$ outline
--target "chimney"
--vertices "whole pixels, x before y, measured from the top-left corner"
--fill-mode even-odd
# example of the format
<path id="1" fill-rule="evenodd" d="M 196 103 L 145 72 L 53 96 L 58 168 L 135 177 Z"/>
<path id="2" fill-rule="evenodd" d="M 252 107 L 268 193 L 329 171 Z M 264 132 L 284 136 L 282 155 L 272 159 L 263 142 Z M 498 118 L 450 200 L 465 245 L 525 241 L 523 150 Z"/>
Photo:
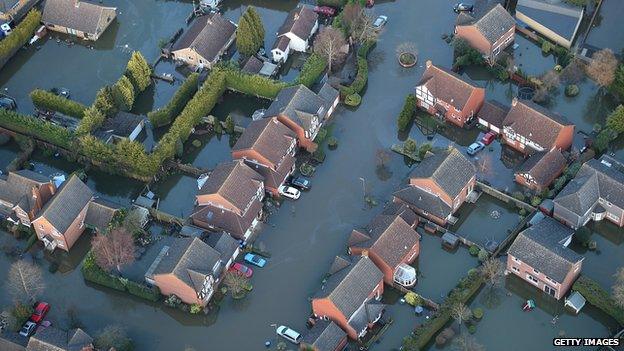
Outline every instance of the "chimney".
<path id="1" fill-rule="evenodd" d="M 426 68 L 428 68 L 432 66 L 432 62 L 431 60 L 427 60 L 426 63 Z"/>
<path id="2" fill-rule="evenodd" d="M 363 257 L 367 257 L 368 259 L 368 250 L 363 250 L 361 256 Z"/>
<path id="3" fill-rule="evenodd" d="M 74 5 L 77 9 L 79 7 L 80 1 L 81 0 L 74 0 Z"/>
<path id="4" fill-rule="evenodd" d="M 516 97 L 515 96 L 512 100 L 512 101 L 511 105 L 514 106 L 516 106 L 518 102 L 518 98 Z"/>

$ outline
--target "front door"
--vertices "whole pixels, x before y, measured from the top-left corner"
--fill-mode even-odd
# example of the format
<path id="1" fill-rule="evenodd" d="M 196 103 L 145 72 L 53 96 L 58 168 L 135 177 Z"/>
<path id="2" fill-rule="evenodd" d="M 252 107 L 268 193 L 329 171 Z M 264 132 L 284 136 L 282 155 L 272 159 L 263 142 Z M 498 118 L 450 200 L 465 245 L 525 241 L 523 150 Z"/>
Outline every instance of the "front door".
<path id="1" fill-rule="evenodd" d="M 544 291 L 550 295 L 554 297 L 556 293 L 556 290 L 547 285 L 544 285 Z"/>

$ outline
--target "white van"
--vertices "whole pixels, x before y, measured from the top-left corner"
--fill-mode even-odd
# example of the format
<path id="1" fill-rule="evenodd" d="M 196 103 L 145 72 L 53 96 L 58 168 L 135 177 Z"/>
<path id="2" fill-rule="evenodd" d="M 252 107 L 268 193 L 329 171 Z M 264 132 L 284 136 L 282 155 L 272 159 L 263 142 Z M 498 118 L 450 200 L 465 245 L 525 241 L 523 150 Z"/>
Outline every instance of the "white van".
<path id="1" fill-rule="evenodd" d="M 285 326 L 279 326 L 276 331 L 276 333 L 289 341 L 293 343 L 298 344 L 300 343 L 302 338 L 301 334 Z"/>

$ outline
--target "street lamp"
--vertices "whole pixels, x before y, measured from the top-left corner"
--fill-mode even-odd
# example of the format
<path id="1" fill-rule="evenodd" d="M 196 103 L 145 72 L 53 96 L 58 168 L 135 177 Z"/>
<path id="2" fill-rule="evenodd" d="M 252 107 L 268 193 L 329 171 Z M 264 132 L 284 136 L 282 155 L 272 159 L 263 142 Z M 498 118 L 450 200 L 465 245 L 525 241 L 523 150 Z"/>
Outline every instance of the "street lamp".
<path id="1" fill-rule="evenodd" d="M 361 177 L 358 178 L 362 181 L 363 193 L 364 200 L 366 197 L 366 182 L 365 178 Z"/>

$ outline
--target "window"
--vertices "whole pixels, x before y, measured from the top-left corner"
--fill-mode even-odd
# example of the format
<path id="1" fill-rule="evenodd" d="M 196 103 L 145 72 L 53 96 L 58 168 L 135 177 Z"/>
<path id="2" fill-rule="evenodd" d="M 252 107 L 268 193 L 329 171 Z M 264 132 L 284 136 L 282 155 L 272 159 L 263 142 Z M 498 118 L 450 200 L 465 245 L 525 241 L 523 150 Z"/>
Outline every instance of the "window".
<path id="1" fill-rule="evenodd" d="M 540 272 L 534 268 L 533 267 L 533 272 L 536 274 L 540 274 Z"/>
<path id="2" fill-rule="evenodd" d="M 512 256 L 512 260 L 517 263 L 522 263 L 522 261 L 517 258 Z"/>
<path id="3" fill-rule="evenodd" d="M 538 283 L 538 279 L 533 276 L 529 274 L 527 274 L 526 277 L 529 281 L 537 285 Z"/>
<path id="4" fill-rule="evenodd" d="M 514 272 L 519 273 L 520 272 L 518 268 L 514 266 L 511 267 Z"/>

